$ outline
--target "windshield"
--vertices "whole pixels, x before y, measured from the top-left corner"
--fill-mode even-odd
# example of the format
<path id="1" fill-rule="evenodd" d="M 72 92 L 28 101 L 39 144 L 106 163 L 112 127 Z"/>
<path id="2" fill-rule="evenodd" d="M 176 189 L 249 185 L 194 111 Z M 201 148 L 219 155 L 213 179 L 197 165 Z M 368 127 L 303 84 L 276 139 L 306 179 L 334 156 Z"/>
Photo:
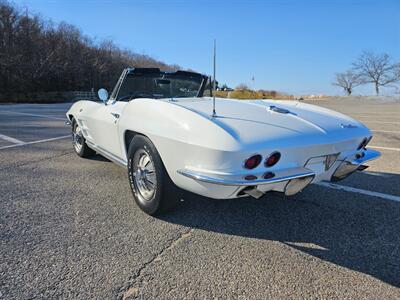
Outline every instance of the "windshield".
<path id="1" fill-rule="evenodd" d="M 150 74 L 128 74 L 121 86 L 116 100 L 121 101 L 128 101 L 137 98 L 154 98 L 158 99 L 163 98 L 173 98 L 196 97 L 202 97 L 202 89 L 204 77 L 200 76 L 194 76 L 171 73 L 172 74 L 164 73 L 152 73 Z"/>

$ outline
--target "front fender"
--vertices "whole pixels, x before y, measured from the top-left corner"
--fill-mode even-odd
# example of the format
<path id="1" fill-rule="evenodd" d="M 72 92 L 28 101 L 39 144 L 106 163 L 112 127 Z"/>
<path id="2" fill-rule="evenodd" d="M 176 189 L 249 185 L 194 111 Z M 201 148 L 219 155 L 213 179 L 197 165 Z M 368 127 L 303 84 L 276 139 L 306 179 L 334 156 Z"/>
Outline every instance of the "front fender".
<path id="1" fill-rule="evenodd" d="M 67 112 L 66 115 L 69 121 L 72 121 L 72 118 L 76 118 L 79 114 L 83 112 L 87 112 L 101 104 L 93 101 L 85 100 L 81 100 L 74 103 Z"/>

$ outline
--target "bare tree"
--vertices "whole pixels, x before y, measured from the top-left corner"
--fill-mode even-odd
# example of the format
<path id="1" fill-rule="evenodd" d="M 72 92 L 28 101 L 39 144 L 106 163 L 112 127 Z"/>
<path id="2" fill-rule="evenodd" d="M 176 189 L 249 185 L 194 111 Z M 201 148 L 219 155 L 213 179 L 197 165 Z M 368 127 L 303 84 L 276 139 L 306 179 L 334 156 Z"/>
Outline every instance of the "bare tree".
<path id="1" fill-rule="evenodd" d="M 349 70 L 343 73 L 336 73 L 335 76 L 335 80 L 332 84 L 339 87 L 343 88 L 347 95 L 351 95 L 352 92 L 355 87 L 360 85 L 364 82 L 361 79 L 361 78 L 360 74 L 356 73 L 351 70 Z"/>
<path id="2" fill-rule="evenodd" d="M 377 54 L 370 52 L 363 52 L 361 55 L 353 65 L 353 69 L 360 75 L 362 82 L 367 83 L 373 83 L 375 87 L 376 94 L 379 94 L 380 87 L 388 86 L 389 85 L 400 80 L 400 75 L 399 68 L 398 64 L 392 63 L 391 57 L 387 54 Z"/>
<path id="3" fill-rule="evenodd" d="M 128 66 L 155 67 L 165 70 L 177 70 L 179 66 L 166 64 L 147 55 L 139 54 L 118 47 L 111 41 L 96 41 L 86 36 L 75 26 L 65 23 L 55 24 L 38 15 L 32 14 L 26 9 L 21 9 L 8 0 L 0 0 L 0 95 L 7 99 L 19 93 L 27 93 L 82 90 L 89 90 L 100 87 L 112 88 L 122 69 Z"/>

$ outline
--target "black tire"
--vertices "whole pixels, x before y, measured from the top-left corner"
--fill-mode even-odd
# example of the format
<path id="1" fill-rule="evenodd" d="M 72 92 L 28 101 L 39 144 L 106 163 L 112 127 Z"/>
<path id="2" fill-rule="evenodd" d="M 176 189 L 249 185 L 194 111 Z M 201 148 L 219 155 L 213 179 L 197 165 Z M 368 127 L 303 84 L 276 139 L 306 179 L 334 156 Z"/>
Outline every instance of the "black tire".
<path id="1" fill-rule="evenodd" d="M 180 202 L 180 190 L 171 180 L 166 170 L 159 154 L 152 142 L 146 137 L 137 134 L 131 141 L 128 152 L 128 170 L 129 180 L 134 199 L 138 206 L 146 213 L 150 215 L 155 215 L 163 213 L 175 207 Z M 145 167 L 141 166 L 141 160 L 151 160 Z"/>
<path id="2" fill-rule="evenodd" d="M 96 152 L 90 148 L 89 147 L 86 143 L 86 141 L 82 134 L 78 134 L 77 131 L 81 132 L 78 123 L 74 120 L 73 119 L 72 126 L 72 137 L 73 147 L 75 151 L 80 157 L 85 158 L 92 156 L 96 154 Z M 78 138 L 80 141 L 80 148 L 78 145 Z"/>

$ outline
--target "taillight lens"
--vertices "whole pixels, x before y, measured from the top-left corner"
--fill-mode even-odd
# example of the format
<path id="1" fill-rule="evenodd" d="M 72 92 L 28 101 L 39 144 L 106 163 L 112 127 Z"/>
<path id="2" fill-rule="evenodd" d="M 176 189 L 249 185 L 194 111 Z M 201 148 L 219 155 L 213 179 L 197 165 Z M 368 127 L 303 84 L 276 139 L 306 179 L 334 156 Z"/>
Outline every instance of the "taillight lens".
<path id="1" fill-rule="evenodd" d="M 245 160 L 243 166 L 247 169 L 253 169 L 257 167 L 260 163 L 262 160 L 262 156 L 258 154 L 257 154 L 255 155 L 254 155 Z"/>
<path id="2" fill-rule="evenodd" d="M 271 167 L 275 165 L 280 159 L 281 155 L 279 152 L 275 152 L 270 155 L 270 156 L 266 158 L 265 162 L 265 166 L 267 167 Z"/>

